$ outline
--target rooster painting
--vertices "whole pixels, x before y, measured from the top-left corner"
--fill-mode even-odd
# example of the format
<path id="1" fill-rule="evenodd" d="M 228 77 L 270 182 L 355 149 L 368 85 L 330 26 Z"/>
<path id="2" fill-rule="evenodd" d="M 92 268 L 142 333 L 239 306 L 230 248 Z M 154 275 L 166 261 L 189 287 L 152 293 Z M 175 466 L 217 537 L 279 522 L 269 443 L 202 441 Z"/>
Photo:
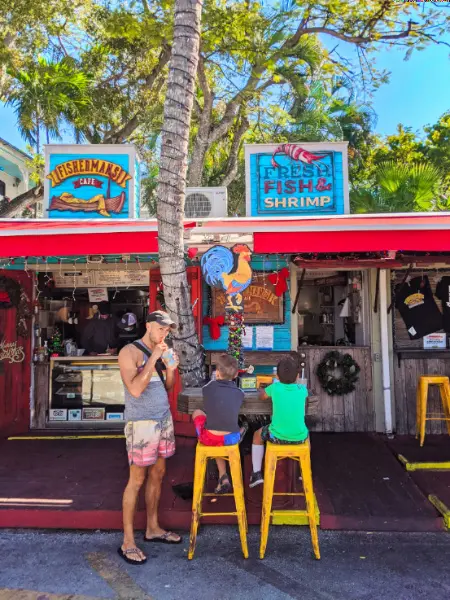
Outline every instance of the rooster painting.
<path id="1" fill-rule="evenodd" d="M 250 264 L 252 252 L 246 244 L 238 244 L 229 249 L 223 246 L 218 245 L 211 248 L 204 254 L 201 260 L 201 269 L 206 282 L 209 286 L 223 289 L 227 296 L 228 303 L 225 308 L 228 310 L 239 310 L 238 306 L 242 306 L 242 293 L 250 284 L 252 280 L 252 270 Z M 231 301 L 233 297 L 237 298 L 235 302 Z"/>

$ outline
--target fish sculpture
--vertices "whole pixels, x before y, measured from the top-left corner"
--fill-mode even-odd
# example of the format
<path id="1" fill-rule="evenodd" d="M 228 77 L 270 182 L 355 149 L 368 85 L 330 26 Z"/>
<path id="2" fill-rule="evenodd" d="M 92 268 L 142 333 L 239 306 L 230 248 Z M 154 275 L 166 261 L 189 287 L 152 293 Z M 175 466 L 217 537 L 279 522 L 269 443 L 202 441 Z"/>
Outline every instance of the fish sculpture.
<path id="1" fill-rule="evenodd" d="M 272 166 L 276 168 L 281 166 L 275 161 L 275 156 L 282 153 L 291 158 L 295 161 L 299 161 L 304 163 L 311 164 L 315 161 L 320 160 L 324 157 L 317 155 L 311 153 L 299 146 L 300 145 L 287 143 L 278 146 L 273 153 L 271 162 Z"/>

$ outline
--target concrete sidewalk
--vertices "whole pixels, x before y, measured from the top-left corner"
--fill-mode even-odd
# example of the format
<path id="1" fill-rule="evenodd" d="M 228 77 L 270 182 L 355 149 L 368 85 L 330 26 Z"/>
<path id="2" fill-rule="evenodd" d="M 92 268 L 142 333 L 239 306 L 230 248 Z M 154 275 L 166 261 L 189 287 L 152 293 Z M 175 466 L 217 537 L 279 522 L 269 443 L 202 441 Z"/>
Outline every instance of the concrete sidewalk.
<path id="1" fill-rule="evenodd" d="M 8 531 L 0 531 L 0 600 L 70 600 L 92 600 L 96 599 L 145 600 L 178 600 L 182 598 L 197 600 L 289 600 L 420 600 L 427 598 L 446 600 L 450 597 L 450 540 L 447 534 L 412 534 L 320 532 L 321 562 L 312 558 L 309 532 L 303 528 L 272 527 L 265 561 L 258 560 L 259 530 L 251 527 L 249 535 L 250 559 L 244 560 L 241 555 L 237 527 L 210 526 L 201 529 L 194 561 L 187 561 L 187 538 L 181 546 L 147 545 L 148 563 L 140 567 L 128 566 L 116 553 L 122 538 L 119 533 L 72 533 Z"/>

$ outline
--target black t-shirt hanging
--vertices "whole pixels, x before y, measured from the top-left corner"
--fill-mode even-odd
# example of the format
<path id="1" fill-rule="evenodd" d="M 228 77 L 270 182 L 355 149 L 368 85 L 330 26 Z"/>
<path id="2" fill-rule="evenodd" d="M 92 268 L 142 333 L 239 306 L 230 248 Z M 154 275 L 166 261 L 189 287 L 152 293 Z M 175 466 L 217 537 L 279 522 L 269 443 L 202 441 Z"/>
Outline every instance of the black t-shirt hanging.
<path id="1" fill-rule="evenodd" d="M 442 314 L 436 304 L 433 295 L 428 277 L 415 277 L 401 287 L 396 294 L 395 303 L 396 307 L 399 311 L 405 323 L 410 339 L 419 339 L 431 333 L 441 330 L 443 326 Z"/>
<path id="2" fill-rule="evenodd" d="M 442 301 L 442 306 L 444 329 L 446 332 L 450 332 L 450 276 L 444 276 L 439 282 L 436 288 L 436 296 Z"/>

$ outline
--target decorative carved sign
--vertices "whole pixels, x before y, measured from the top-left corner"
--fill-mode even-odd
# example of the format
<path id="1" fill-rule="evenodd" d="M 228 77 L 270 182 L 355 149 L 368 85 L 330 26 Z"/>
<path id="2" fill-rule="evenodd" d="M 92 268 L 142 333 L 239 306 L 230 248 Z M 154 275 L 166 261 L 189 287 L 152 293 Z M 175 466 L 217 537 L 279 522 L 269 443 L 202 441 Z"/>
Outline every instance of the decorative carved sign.
<path id="1" fill-rule="evenodd" d="M 244 300 L 246 296 L 245 291 L 252 283 L 252 273 L 251 260 L 252 252 L 248 246 L 244 244 L 236 244 L 230 249 L 220 245 L 216 245 L 210 248 L 203 256 L 201 260 L 201 268 L 203 276 L 206 282 L 211 288 L 223 290 L 222 295 L 224 299 L 220 314 L 226 313 L 240 313 L 244 312 Z"/>
<path id="2" fill-rule="evenodd" d="M 262 276 L 258 276 L 254 272 L 254 278 L 250 286 L 243 292 L 244 308 L 244 319 L 246 324 L 264 323 L 265 324 L 271 323 L 280 324 L 284 322 L 284 306 L 283 297 L 277 297 L 273 290 L 273 286 Z M 212 289 L 212 318 L 224 314 L 227 301 L 225 293 L 222 290 Z"/>
<path id="3" fill-rule="evenodd" d="M 2 341 L 0 344 L 0 361 L 9 361 L 9 363 L 19 363 L 23 362 L 25 358 L 25 354 L 23 346 L 18 346 L 16 342 L 9 342 Z"/>

